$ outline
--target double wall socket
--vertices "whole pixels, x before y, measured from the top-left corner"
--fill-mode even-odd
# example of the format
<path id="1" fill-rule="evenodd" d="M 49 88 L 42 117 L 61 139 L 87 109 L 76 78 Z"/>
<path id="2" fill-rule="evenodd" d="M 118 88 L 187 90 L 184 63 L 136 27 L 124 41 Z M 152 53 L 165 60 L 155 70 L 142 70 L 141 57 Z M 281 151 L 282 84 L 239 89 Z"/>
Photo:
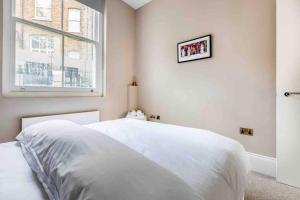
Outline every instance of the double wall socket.
<path id="1" fill-rule="evenodd" d="M 240 128 L 240 134 L 244 135 L 253 136 L 254 134 L 254 130 L 250 128 Z"/>
<path id="2" fill-rule="evenodd" d="M 155 115 L 151 114 L 149 118 L 151 120 L 160 120 L 161 119 L 160 115 Z"/>

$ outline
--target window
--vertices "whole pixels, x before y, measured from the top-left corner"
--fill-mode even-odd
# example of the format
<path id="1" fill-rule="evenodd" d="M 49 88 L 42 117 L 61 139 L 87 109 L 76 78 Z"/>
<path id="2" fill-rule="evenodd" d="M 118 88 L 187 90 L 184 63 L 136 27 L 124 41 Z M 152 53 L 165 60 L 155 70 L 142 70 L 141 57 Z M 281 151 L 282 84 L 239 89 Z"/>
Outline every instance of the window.
<path id="1" fill-rule="evenodd" d="M 81 14 L 80 16 L 80 11 L 79 9 L 75 9 L 71 8 L 73 9 L 69 9 L 69 13 L 68 18 L 69 16 L 68 27 L 68 31 L 71 32 L 78 33 L 80 32 L 80 28 L 81 22 L 80 24 L 81 18 L 80 20 Z"/>
<path id="2" fill-rule="evenodd" d="M 4 39 L 3 46 L 7 51 L 3 52 L 3 94 L 9 96 L 53 96 L 99 96 L 103 95 L 103 60 L 102 58 L 103 46 L 102 36 L 103 14 L 89 7 L 74 0 L 56 0 L 54 5 L 55 9 L 51 10 L 51 4 L 54 3 L 49 0 L 35 0 L 36 6 L 35 11 L 29 8 L 31 0 L 14 0 L 12 4 L 10 0 L 4 0 L 4 26 L 14 26 L 6 29 L 3 34 Z M 35 16 L 41 18 L 51 18 L 51 12 L 54 16 L 51 21 L 35 20 L 27 16 Z M 67 13 L 60 13 L 63 11 Z"/>
<path id="3" fill-rule="evenodd" d="M 51 20 L 52 4 L 52 0 L 35 0 L 35 18 L 43 20 Z"/>
<path id="4" fill-rule="evenodd" d="M 31 36 L 30 37 L 30 46 L 31 52 L 44 53 L 51 54 L 49 53 L 54 53 L 54 41 L 52 37 L 46 36 L 33 35 Z"/>

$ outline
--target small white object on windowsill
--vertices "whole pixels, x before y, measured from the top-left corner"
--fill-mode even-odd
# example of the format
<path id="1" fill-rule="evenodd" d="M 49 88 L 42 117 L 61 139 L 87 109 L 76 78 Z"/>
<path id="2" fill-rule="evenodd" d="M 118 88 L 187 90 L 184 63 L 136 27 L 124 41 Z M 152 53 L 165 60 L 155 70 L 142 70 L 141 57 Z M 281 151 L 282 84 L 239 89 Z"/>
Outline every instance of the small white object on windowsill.
<path id="1" fill-rule="evenodd" d="M 134 111 L 136 110 L 131 110 L 133 111 L 129 111 L 126 117 L 127 118 L 142 120 L 145 120 L 146 122 L 147 118 L 144 113 L 140 110 Z"/>

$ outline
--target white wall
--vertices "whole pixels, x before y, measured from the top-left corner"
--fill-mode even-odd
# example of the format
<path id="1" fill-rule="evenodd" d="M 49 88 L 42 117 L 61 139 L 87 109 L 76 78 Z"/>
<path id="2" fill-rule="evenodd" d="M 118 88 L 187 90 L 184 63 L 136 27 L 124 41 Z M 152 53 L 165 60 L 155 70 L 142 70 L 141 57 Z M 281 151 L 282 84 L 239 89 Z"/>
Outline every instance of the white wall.
<path id="1" fill-rule="evenodd" d="M 275 0 L 184 0 L 155 0 L 137 11 L 136 16 L 137 51 L 136 61 L 137 77 L 140 85 L 139 92 L 139 99 L 140 105 L 147 113 L 160 114 L 163 122 L 206 129 L 211 130 L 238 140 L 251 152 L 268 156 L 275 156 L 275 60 L 275 34 Z M 213 58 L 181 64 L 177 63 L 176 43 L 207 34 L 213 34 Z M 248 127 L 254 129 L 254 137 L 243 136 L 239 134 L 239 127 Z"/>
<path id="2" fill-rule="evenodd" d="M 4 142 L 13 140 L 20 130 L 20 117 L 24 116 L 81 111 L 97 109 L 101 111 L 101 117 L 103 120 L 108 119 L 114 119 L 122 116 L 127 110 L 127 84 L 131 82 L 133 75 L 135 44 L 135 11 L 123 2 L 119 0 L 108 0 L 106 5 L 107 19 L 107 77 L 107 95 L 103 98 L 90 97 L 84 98 L 6 98 L 0 95 L 0 142 Z M 2 23 L 2 15 L 1 13 L 0 26 L 0 36 L 2 39 L 2 32 L 3 28 Z M 2 88 L 1 83 L 2 83 L 1 79 L 2 75 L 0 73 L 0 88 Z M 0 3 L 0 9 L 2 10 L 2 0 Z M 0 53 L 2 56 L 2 47 Z M 0 63 L 2 63 L 2 57 Z"/>

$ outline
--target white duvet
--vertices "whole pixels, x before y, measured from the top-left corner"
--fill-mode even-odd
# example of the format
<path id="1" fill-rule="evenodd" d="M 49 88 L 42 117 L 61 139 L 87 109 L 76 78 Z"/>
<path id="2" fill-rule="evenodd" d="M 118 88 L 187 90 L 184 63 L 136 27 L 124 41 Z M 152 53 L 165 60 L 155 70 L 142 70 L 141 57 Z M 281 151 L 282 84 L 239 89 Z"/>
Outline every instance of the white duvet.
<path id="1" fill-rule="evenodd" d="M 93 124 L 86 126 L 101 132 L 140 153 L 150 160 L 158 164 L 182 179 L 186 183 L 196 192 L 199 200 L 242 200 L 246 184 L 246 175 L 248 171 L 248 160 L 244 149 L 241 144 L 233 140 L 211 132 L 204 130 L 183 127 L 149 122 L 130 119 L 119 119 L 121 120 L 110 121 Z"/>
<path id="2" fill-rule="evenodd" d="M 46 192 L 51 200 L 149 200 L 242 200 L 246 184 L 246 175 L 248 171 L 248 162 L 244 148 L 236 141 L 208 131 L 183 127 L 129 119 L 121 119 L 88 125 L 84 127 L 67 121 L 50 121 L 37 124 L 26 129 L 18 136 L 25 157 L 29 165 L 36 173 Z"/>

